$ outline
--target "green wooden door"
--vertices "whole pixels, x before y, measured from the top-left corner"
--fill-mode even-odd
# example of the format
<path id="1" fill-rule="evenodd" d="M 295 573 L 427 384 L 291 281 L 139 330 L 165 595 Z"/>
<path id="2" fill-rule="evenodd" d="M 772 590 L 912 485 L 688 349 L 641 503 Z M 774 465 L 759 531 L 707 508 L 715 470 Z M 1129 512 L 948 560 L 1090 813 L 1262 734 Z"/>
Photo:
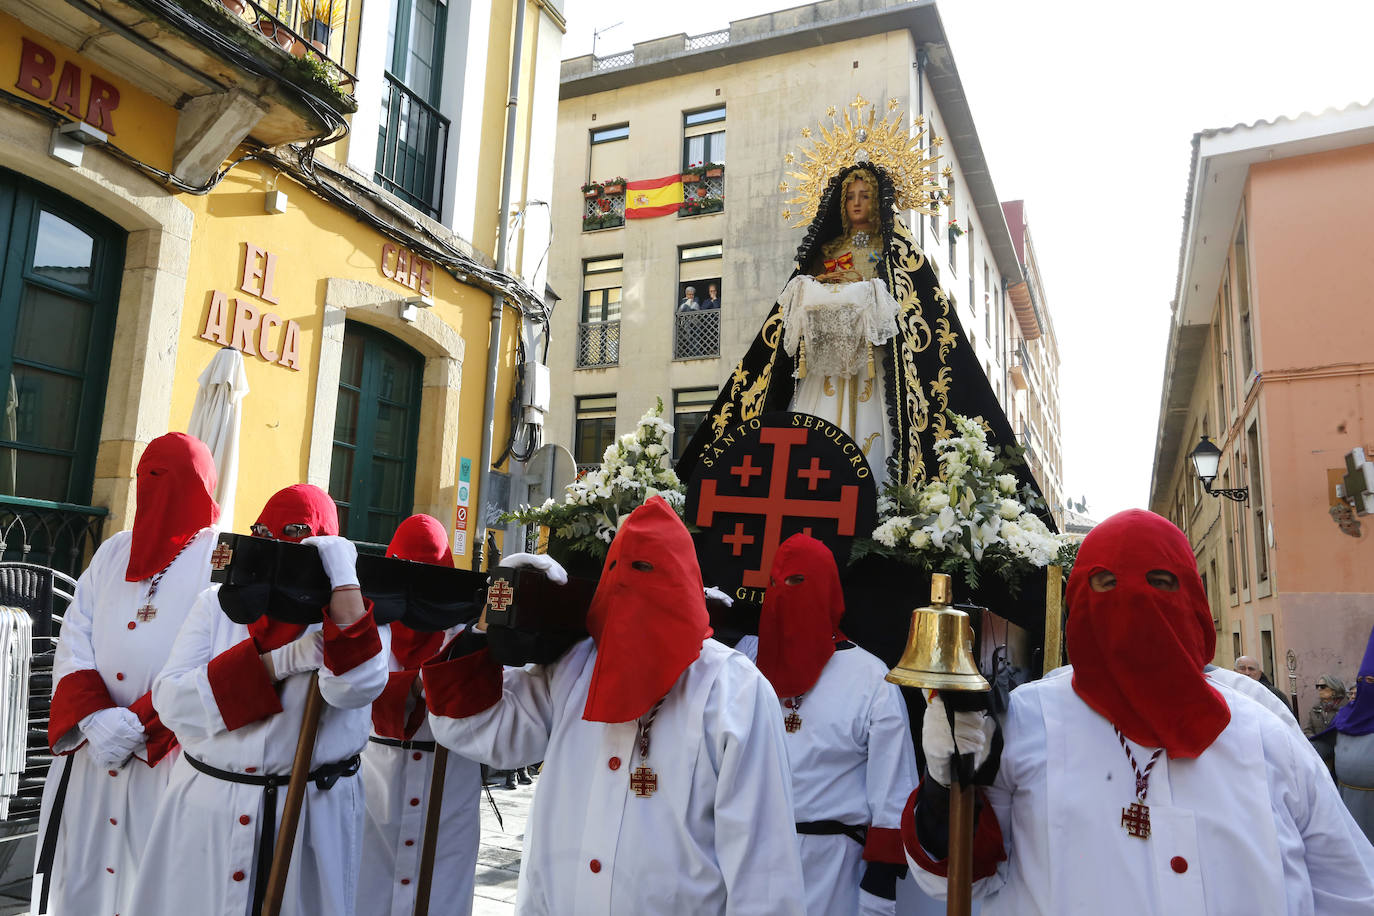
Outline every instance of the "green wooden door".
<path id="1" fill-rule="evenodd" d="M 90 503 L 124 254 L 125 234 L 117 226 L 87 208 L 13 172 L 0 171 L 0 335 L 0 494 L 78 504 Z"/>
<path id="2" fill-rule="evenodd" d="M 354 540 L 386 544 L 400 522 L 410 514 L 414 503 L 414 485 L 423 367 L 423 357 L 397 339 L 360 323 L 348 322 L 345 329 L 332 454 L 329 492 L 338 507 L 342 534 Z"/>

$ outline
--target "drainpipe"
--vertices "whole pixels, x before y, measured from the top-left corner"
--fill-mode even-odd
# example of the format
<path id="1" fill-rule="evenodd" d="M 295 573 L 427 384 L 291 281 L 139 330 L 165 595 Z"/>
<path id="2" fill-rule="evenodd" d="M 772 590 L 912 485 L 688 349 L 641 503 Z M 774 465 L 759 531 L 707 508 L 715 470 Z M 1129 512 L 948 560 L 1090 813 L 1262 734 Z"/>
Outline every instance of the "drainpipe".
<path id="1" fill-rule="evenodd" d="M 478 474 L 472 504 L 476 506 L 476 521 L 473 534 L 472 569 L 481 570 L 487 526 L 484 501 L 485 495 L 485 479 L 490 470 L 493 448 L 495 421 L 495 404 L 505 297 L 499 292 L 493 293 L 489 325 L 490 333 L 484 403 L 484 425 L 478 466 Z M 506 109 L 505 153 L 504 158 L 497 239 L 496 271 L 505 273 L 508 242 L 508 214 L 510 207 L 520 70 L 521 66 L 525 9 L 527 0 L 516 0 L 516 14 L 509 91 Z"/>

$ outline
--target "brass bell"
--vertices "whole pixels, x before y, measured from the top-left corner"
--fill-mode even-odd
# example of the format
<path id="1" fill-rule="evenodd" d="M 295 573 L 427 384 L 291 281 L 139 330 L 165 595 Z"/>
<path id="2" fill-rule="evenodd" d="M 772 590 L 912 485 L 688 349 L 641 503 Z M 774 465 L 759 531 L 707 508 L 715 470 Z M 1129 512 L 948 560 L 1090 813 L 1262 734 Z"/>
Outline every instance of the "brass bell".
<path id="1" fill-rule="evenodd" d="M 985 692 L 991 687 L 978 670 L 973 657 L 973 634 L 968 615 L 949 606 L 953 594 L 950 575 L 937 573 L 932 576 L 930 605 L 913 611 L 907 643 L 900 661 L 886 676 L 887 681 L 903 686 L 950 691 Z"/>

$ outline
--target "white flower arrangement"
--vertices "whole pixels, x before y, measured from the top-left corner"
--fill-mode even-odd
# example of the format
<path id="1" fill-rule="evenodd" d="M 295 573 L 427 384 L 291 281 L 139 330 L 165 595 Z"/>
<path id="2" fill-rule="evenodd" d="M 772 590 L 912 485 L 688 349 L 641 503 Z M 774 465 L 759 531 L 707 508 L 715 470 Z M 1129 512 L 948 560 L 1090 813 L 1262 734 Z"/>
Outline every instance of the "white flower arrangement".
<path id="1" fill-rule="evenodd" d="M 685 488 L 671 466 L 669 444 L 673 431 L 672 425 L 663 420 L 664 405 L 660 398 L 656 405 L 641 417 L 634 432 L 624 434 L 606 448 L 600 468 L 589 471 L 567 486 L 562 503 L 549 498 L 539 507 L 524 506 L 503 516 L 502 520 L 549 527 L 551 537 L 567 544 L 570 549 L 602 557 L 624 518 L 633 510 L 655 495 L 660 495 L 681 517 L 685 504 Z"/>
<path id="2" fill-rule="evenodd" d="M 917 565 L 927 572 L 946 572 L 963 578 L 970 587 L 977 587 L 981 576 L 993 571 L 1013 587 L 1025 572 L 1057 562 L 1064 540 L 1050 531 L 1034 510 L 1044 504 L 1029 486 L 1019 487 L 1016 475 L 1009 470 L 1018 459 L 1018 449 L 1004 447 L 1000 456 L 990 447 L 982 420 L 949 414 L 956 433 L 934 443 L 940 467 L 939 476 L 918 487 L 889 487 L 878 501 L 879 524 L 872 533 L 871 542 L 857 545 L 856 557 L 869 551 Z"/>

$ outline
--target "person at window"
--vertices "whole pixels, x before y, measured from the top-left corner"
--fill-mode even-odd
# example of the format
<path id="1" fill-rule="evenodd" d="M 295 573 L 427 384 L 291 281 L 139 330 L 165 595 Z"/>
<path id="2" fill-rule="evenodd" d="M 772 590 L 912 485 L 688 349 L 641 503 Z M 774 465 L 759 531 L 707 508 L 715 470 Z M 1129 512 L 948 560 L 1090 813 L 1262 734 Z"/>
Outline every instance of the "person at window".
<path id="1" fill-rule="evenodd" d="M 212 526 L 220 513 L 213 499 L 217 476 L 213 459 L 206 445 L 184 433 L 168 433 L 149 442 L 136 470 L 136 505 L 132 530 L 117 533 L 98 548 L 79 580 L 63 621 L 55 654 L 48 738 L 56 760 L 44 785 L 38 837 L 40 851 L 55 842 L 52 861 L 40 854 L 35 884 L 40 900 L 46 887 L 47 913 L 130 913 L 135 880 L 143 862 L 151 821 L 180 753 L 176 737 L 157 715 L 150 692 L 180 628 L 200 593 L 209 585 L 209 558 L 217 537 Z M 163 874 L 160 860 L 152 873 Z"/>
<path id="2" fill-rule="evenodd" d="M 708 284 L 708 295 L 706 299 L 702 304 L 702 309 L 719 309 L 721 304 L 719 295 L 718 286 L 715 282 Z"/>
<path id="3" fill-rule="evenodd" d="M 785 728 L 808 916 L 893 916 L 896 912 L 896 882 L 907 870 L 899 831 L 902 809 L 916 782 L 916 764 L 905 702 L 898 687 L 884 680 L 889 667 L 849 640 L 838 629 L 846 607 L 833 553 L 822 542 L 801 533 L 783 542 L 775 556 L 760 618 L 758 637 L 745 636 L 735 648 L 755 661 L 774 689 Z"/>
<path id="4" fill-rule="evenodd" d="M 1082 543 L 1068 583 L 1066 645 L 1071 663 L 1014 690 L 1001 730 L 982 712 L 954 712 L 951 719 L 938 695 L 928 705 L 921 732 L 929 772 L 903 813 L 902 838 L 914 877 L 926 892 L 943 897 L 951 757 L 973 753 L 976 783 L 987 786 L 974 817 L 973 892 L 986 916 L 1062 913 L 1335 914 L 1374 913 L 1374 848 L 1361 836 L 1320 760 L 1294 728 L 1202 670 L 1215 650 L 1215 629 L 1191 545 L 1184 533 L 1165 518 L 1142 510 L 1127 510 L 1095 526 Z"/>
<path id="5" fill-rule="evenodd" d="M 417 632 L 398 620 L 390 624 L 391 646 L 387 686 L 372 706 L 373 731 L 362 757 L 362 774 L 367 806 L 357 912 L 369 916 L 409 916 L 413 912 L 436 745 L 430 729 L 419 674 L 420 664 L 438 651 L 446 637 L 445 631 Z M 456 755 L 448 755 L 430 899 L 443 902 L 443 912 L 459 916 L 471 913 L 480 830 L 480 764 Z M 405 519 L 393 535 L 385 555 L 452 568 L 454 563 L 443 523 L 423 513 Z"/>
<path id="6" fill-rule="evenodd" d="M 142 871 L 128 912 L 146 916 L 259 913 L 273 857 L 282 804 L 315 671 L 324 702 L 282 904 L 282 916 L 326 913 L 353 916 L 355 908 L 365 814 L 363 784 L 356 776 L 370 728 L 370 707 L 387 685 L 390 633 L 378 627 L 357 583 L 355 546 L 339 534 L 337 510 L 329 496 L 317 487 L 303 484 L 284 488 L 269 499 L 251 530 L 257 536 L 314 545 L 333 591 L 319 623 L 295 626 L 264 615 L 247 626 L 235 623 L 220 609 L 217 584 L 202 592 L 182 627 L 163 670 L 153 686 L 153 704 L 185 748 L 151 826 L 146 855 L 162 867 Z"/>
<path id="7" fill-rule="evenodd" d="M 693 311 L 701 309 L 703 304 L 697 299 L 695 287 L 691 286 L 687 286 L 684 290 L 684 297 L 678 306 L 678 312 Z"/>
<path id="8" fill-rule="evenodd" d="M 545 759 L 528 820 L 516 911 L 523 916 L 626 916 L 711 913 L 738 916 L 802 916 L 803 877 L 796 846 L 789 772 L 777 702 L 765 679 L 745 657 L 711 638 L 704 591 L 690 536 L 678 515 L 657 495 L 627 516 L 612 541 L 586 623 L 591 634 L 552 664 L 503 669 L 490 655 L 481 621 L 421 668 L 432 727 L 438 742 L 466 756 L 505 768 Z M 536 565 L 558 583 L 567 575 L 550 557 L 519 554 L 505 558 L 503 565 Z"/>

